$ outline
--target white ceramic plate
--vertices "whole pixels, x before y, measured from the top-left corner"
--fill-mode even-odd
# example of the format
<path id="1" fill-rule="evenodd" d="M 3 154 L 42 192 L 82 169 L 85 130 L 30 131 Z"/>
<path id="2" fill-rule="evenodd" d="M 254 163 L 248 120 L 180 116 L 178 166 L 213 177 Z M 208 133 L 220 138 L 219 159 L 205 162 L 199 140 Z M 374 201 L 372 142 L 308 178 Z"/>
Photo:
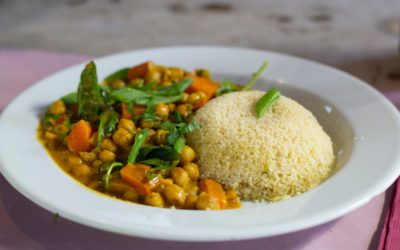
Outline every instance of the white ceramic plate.
<path id="1" fill-rule="evenodd" d="M 122 234 L 161 239 L 189 241 L 206 241 L 247 239 L 286 233 L 314 226 L 337 218 L 361 206 L 383 191 L 396 179 L 400 172 L 400 121 L 398 112 L 392 104 L 379 93 L 361 81 L 349 75 L 324 65 L 293 57 L 270 52 L 246 49 L 215 47 L 178 47 L 133 51 L 96 59 L 100 79 L 119 68 L 134 65 L 150 59 L 160 64 L 180 66 L 190 70 L 199 67 L 209 69 L 219 77 L 228 76 L 234 79 L 245 79 L 260 66 L 264 60 L 268 60 L 270 66 L 262 77 L 273 81 L 262 81 L 257 88 L 266 89 L 266 84 L 279 85 L 283 93 L 297 100 L 312 111 L 333 139 L 339 159 L 337 172 L 325 182 L 313 190 L 299 196 L 275 203 L 245 203 L 243 208 L 235 210 L 213 211 L 192 211 L 155 208 L 121 201 L 103 196 L 84 187 L 65 174 L 52 160 L 36 139 L 36 130 L 40 115 L 44 108 L 57 98 L 76 89 L 83 64 L 69 68 L 40 81 L 16 98 L 3 112 L 0 122 L 0 170 L 7 180 L 20 192 L 28 198 L 46 209 L 76 222 L 97 228 Z"/>

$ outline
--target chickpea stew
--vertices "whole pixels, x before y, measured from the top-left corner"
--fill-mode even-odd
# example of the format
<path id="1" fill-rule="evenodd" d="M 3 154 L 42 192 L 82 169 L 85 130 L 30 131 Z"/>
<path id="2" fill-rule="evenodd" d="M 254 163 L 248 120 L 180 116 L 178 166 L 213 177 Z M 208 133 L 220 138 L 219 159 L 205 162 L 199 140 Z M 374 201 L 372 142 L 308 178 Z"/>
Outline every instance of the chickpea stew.
<path id="1" fill-rule="evenodd" d="M 99 84 L 97 78 L 96 65 L 92 62 L 88 63 L 82 73 L 77 92 L 69 94 L 52 103 L 41 120 L 38 131 L 38 137 L 51 156 L 63 170 L 78 181 L 90 188 L 107 195 L 128 201 L 156 207 L 206 210 L 240 208 L 240 200 L 234 190 L 225 188 L 213 179 L 200 179 L 200 169 L 196 161 L 196 152 L 186 144 L 186 135 L 200 126 L 191 120 L 192 115 L 215 96 L 240 89 L 237 85 L 227 81 L 220 83 L 213 80 L 207 70 L 197 70 L 189 72 L 181 68 L 157 65 L 150 61 L 133 67 L 119 70 L 107 77 Z"/>

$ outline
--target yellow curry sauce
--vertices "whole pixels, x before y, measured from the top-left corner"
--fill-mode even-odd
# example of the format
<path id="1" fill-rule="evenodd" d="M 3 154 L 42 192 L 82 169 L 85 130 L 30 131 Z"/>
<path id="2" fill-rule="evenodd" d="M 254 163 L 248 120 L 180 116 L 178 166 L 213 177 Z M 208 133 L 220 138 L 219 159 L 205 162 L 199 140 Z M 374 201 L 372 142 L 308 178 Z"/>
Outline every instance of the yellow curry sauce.
<path id="1" fill-rule="evenodd" d="M 87 65 L 82 73 L 77 93 L 72 93 L 56 101 L 49 107 L 38 128 L 38 137 L 56 163 L 67 173 L 81 183 L 92 189 L 110 196 L 137 203 L 158 207 L 172 207 L 186 209 L 224 209 L 240 207 L 240 200 L 233 189 L 224 189 L 217 181 L 200 178 L 200 169 L 196 162 L 196 152 L 186 144 L 185 135 L 199 127 L 190 118 L 196 111 L 217 95 L 222 85 L 212 80 L 208 71 L 199 69 L 191 73 L 176 67 L 166 67 L 147 62 L 131 68 L 122 69 L 107 77 L 101 84 L 97 83 L 96 65 L 92 62 Z M 226 90 L 235 86 L 230 84 Z"/>

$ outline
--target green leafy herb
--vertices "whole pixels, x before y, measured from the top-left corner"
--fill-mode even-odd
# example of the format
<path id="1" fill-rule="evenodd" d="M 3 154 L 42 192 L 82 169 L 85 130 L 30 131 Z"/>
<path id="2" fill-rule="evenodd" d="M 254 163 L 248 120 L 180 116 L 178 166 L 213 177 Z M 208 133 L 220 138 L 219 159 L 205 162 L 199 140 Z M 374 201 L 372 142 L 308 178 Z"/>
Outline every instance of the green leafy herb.
<path id="1" fill-rule="evenodd" d="M 78 87 L 77 99 L 78 103 L 78 116 L 83 118 L 87 120 L 92 123 L 94 123 L 98 121 L 100 111 L 105 107 L 105 103 L 102 95 L 100 86 L 98 84 L 96 66 L 92 60 L 91 62 L 87 64 L 81 75 L 81 79 L 80 83 Z"/>
<path id="2" fill-rule="evenodd" d="M 173 114 L 173 118 L 176 123 L 183 123 L 183 119 L 179 112 L 175 111 Z"/>
<path id="3" fill-rule="evenodd" d="M 147 105 L 151 102 L 154 104 L 163 103 L 167 104 L 168 103 L 173 103 L 182 99 L 182 95 L 169 96 L 165 96 L 167 97 L 161 96 L 153 95 L 137 89 L 129 88 L 120 88 L 122 89 L 115 90 L 111 92 L 111 96 L 112 96 L 119 101 L 126 103 L 128 103 L 132 102 L 136 104 L 143 105 Z"/>
<path id="4" fill-rule="evenodd" d="M 144 84 L 144 80 L 142 80 L 142 84 L 139 84 L 138 89 L 144 91 L 148 91 L 153 89 L 153 87 L 155 87 L 157 85 L 158 81 L 154 80 L 146 84 Z"/>
<path id="5" fill-rule="evenodd" d="M 179 156 L 176 152 L 171 146 L 164 145 L 162 146 L 145 146 L 142 148 L 140 150 L 138 157 L 137 157 L 139 161 L 142 161 L 148 159 L 159 159 L 167 161 L 170 161 L 179 160 Z"/>
<path id="6" fill-rule="evenodd" d="M 55 121 L 59 119 L 60 117 L 60 115 L 50 114 L 51 113 L 46 113 L 42 121 L 45 128 L 48 128 L 53 125 L 51 123 L 52 120 Z"/>
<path id="7" fill-rule="evenodd" d="M 104 80 L 108 82 L 110 82 L 116 80 L 123 80 L 128 78 L 128 72 L 130 68 L 124 68 L 119 70 L 118 70 L 107 76 Z"/>
<path id="8" fill-rule="evenodd" d="M 68 105 L 75 104 L 78 102 L 78 97 L 77 92 L 73 92 L 68 94 L 60 98 L 64 103 Z"/>
<path id="9" fill-rule="evenodd" d="M 192 78 L 187 78 L 178 82 L 166 87 L 160 87 L 153 91 L 151 92 L 156 95 L 167 96 L 171 96 L 178 95 L 182 93 L 192 84 L 193 80 Z"/>
<path id="10" fill-rule="evenodd" d="M 182 135 L 180 135 L 175 141 L 173 145 L 174 148 L 176 152 L 180 154 L 181 153 L 184 146 L 185 146 L 186 140 L 184 136 Z"/>
<path id="11" fill-rule="evenodd" d="M 147 129 L 143 129 L 136 134 L 134 143 L 130 151 L 128 158 L 128 163 L 135 163 L 141 147 L 145 141 L 148 135 L 148 131 Z"/>
<path id="12" fill-rule="evenodd" d="M 114 162 L 107 166 L 105 175 L 104 175 L 103 179 L 105 192 L 108 192 L 109 190 L 109 186 L 111 174 L 113 170 L 121 169 L 123 165 L 123 164 L 118 162 Z"/>
<path id="13" fill-rule="evenodd" d="M 278 89 L 274 88 L 272 88 L 259 99 L 256 104 L 256 113 L 258 118 L 262 117 L 269 108 L 278 100 L 280 96 L 280 92 Z"/>
<path id="14" fill-rule="evenodd" d="M 219 88 L 218 88 L 216 92 L 216 96 L 220 96 L 227 93 L 238 91 L 239 89 L 238 85 L 229 80 L 223 80 L 221 84 Z"/>
<path id="15" fill-rule="evenodd" d="M 256 82 L 260 76 L 267 67 L 268 66 L 268 62 L 266 60 L 257 71 L 258 72 L 253 73 L 251 77 L 242 90 L 250 90 Z"/>
<path id="16" fill-rule="evenodd" d="M 200 124 L 199 124 L 195 121 L 193 121 L 185 125 L 180 128 L 180 131 L 182 134 L 186 134 L 191 132 L 195 130 L 196 129 L 200 128 Z"/>
<path id="17" fill-rule="evenodd" d="M 100 116 L 100 121 L 98 129 L 97 146 L 98 149 L 99 147 L 101 142 L 104 138 L 112 133 L 115 129 L 118 122 L 118 114 L 112 109 L 111 109 L 104 111 Z"/>

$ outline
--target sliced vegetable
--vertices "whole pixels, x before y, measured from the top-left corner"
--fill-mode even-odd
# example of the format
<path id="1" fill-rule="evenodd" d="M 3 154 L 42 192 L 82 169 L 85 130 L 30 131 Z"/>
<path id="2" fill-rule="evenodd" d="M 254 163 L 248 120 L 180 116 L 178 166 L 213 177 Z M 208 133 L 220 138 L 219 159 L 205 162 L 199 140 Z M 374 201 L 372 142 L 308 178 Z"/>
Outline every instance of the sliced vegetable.
<path id="1" fill-rule="evenodd" d="M 257 101 L 256 106 L 256 113 L 258 118 L 262 117 L 271 106 L 278 100 L 280 96 L 280 91 L 274 87 L 267 92 Z"/>
<path id="2" fill-rule="evenodd" d="M 113 170 L 122 169 L 120 168 L 124 165 L 121 163 L 117 162 L 113 162 L 108 166 L 105 174 L 103 178 L 104 184 L 104 188 L 105 192 L 107 192 L 109 191 L 110 181 L 110 177 Z"/>
<path id="3" fill-rule="evenodd" d="M 204 92 L 207 96 L 209 98 L 213 97 L 216 93 L 216 92 L 219 87 L 219 85 L 215 83 L 208 79 L 196 76 L 191 76 L 191 77 L 193 80 L 192 84 L 186 89 L 186 92 L 190 93 L 198 91 L 200 91 Z"/>
<path id="4" fill-rule="evenodd" d="M 100 145 L 100 144 L 104 138 L 113 133 L 119 120 L 118 119 L 118 114 L 112 109 L 110 109 L 103 112 L 100 117 L 100 121 L 98 129 L 97 146 L 98 149 Z"/>
<path id="5" fill-rule="evenodd" d="M 135 138 L 134 143 L 130 151 L 128 158 L 128 163 L 135 163 L 141 147 L 145 141 L 148 135 L 148 131 L 147 129 L 143 129 L 136 134 Z"/>
<path id="6" fill-rule="evenodd" d="M 265 69 L 267 68 L 268 64 L 268 62 L 266 61 L 264 61 L 260 68 L 256 71 L 258 72 L 253 73 L 251 77 L 244 87 L 243 86 L 243 91 L 252 89 L 252 88 Z"/>
<path id="7" fill-rule="evenodd" d="M 154 68 L 154 64 L 151 62 L 149 61 L 133 67 L 128 71 L 128 75 L 129 79 L 143 78 Z"/>
<path id="8" fill-rule="evenodd" d="M 84 120 L 79 120 L 72 128 L 70 134 L 66 137 L 68 147 L 70 151 L 75 152 L 90 151 L 93 147 L 93 146 L 90 141 L 90 139 L 93 133 L 92 127 L 91 127 L 90 123 Z"/>
<path id="9" fill-rule="evenodd" d="M 153 104 L 162 103 L 173 103 L 182 99 L 182 95 L 169 96 L 165 96 L 167 97 L 161 96 L 153 95 L 137 89 L 129 88 L 122 88 L 111 92 L 111 96 L 118 100 L 119 101 L 126 103 L 130 103 L 132 102 L 136 104 L 142 105 L 146 105 L 150 103 L 151 101 Z"/>
<path id="10" fill-rule="evenodd" d="M 78 116 L 83 118 L 88 121 L 93 123 L 97 122 L 99 116 L 99 112 L 104 108 L 105 104 L 97 78 L 96 66 L 92 60 L 89 64 L 87 64 L 81 75 L 81 79 L 80 83 L 78 87 L 77 99 L 78 103 Z"/>
<path id="11" fill-rule="evenodd" d="M 129 163 L 123 167 L 120 172 L 121 178 L 129 184 L 133 186 L 139 193 L 143 195 L 147 195 L 151 193 L 153 189 L 158 183 L 158 178 L 153 178 L 150 182 L 146 175 L 152 170 L 149 166 L 142 164 L 133 164 Z"/>
<path id="12" fill-rule="evenodd" d="M 218 199 L 220 206 L 221 209 L 225 208 L 227 205 L 227 200 L 226 195 L 221 185 L 217 182 L 213 180 L 209 179 L 204 179 L 199 182 L 199 184 L 200 190 L 205 192 L 209 194 L 211 196 L 217 199 Z"/>
<path id="13" fill-rule="evenodd" d="M 128 78 L 128 73 L 130 69 L 128 68 L 125 68 L 118 70 L 115 72 L 114 72 L 108 76 L 104 79 L 106 82 L 110 82 L 116 80 L 123 80 Z"/>

